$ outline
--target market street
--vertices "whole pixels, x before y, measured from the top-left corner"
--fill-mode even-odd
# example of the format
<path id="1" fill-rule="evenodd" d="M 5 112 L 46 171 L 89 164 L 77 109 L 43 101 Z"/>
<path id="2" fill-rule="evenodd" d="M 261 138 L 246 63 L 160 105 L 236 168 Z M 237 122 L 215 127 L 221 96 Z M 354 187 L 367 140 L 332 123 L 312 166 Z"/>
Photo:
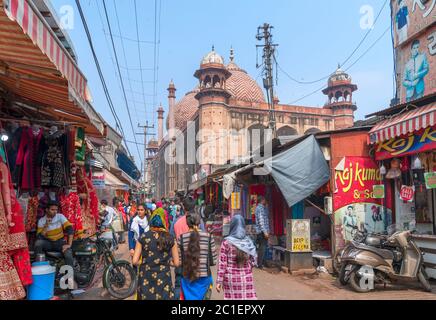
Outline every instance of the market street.
<path id="1" fill-rule="evenodd" d="M 293 276 L 283 273 L 273 273 L 266 271 L 261 271 L 255 268 L 254 272 L 255 282 L 259 300 L 436 300 L 436 282 L 433 282 L 433 293 L 428 293 L 424 292 L 420 289 L 419 285 L 407 287 L 399 286 L 391 287 L 385 291 L 381 289 L 367 294 L 360 294 L 353 292 L 349 287 L 345 288 L 339 285 L 336 279 L 332 278 L 324 279 L 317 276 Z M 85 293 L 74 299 L 78 300 L 107 300 L 112 299 L 103 288 L 100 280 L 94 288 L 90 289 Z M 121 245 L 117 254 L 117 258 L 129 260 L 128 253 L 126 245 Z M 213 291 L 212 300 L 223 300 L 222 294 L 218 294 L 215 289 Z M 216 274 L 216 267 L 212 267 L 212 274 Z M 133 296 L 127 300 L 134 300 Z"/>

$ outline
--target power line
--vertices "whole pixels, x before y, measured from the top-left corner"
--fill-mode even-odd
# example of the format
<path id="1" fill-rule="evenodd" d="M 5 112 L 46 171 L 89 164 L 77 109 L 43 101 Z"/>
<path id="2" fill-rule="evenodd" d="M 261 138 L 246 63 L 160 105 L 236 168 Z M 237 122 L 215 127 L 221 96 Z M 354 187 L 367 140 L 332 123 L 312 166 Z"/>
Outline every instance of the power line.
<path id="1" fill-rule="evenodd" d="M 373 48 L 386 34 L 390 29 L 391 27 L 389 26 L 382 34 L 379 38 L 377 38 L 371 46 L 361 55 L 347 68 L 346 67 L 345 71 L 348 71 L 356 64 Z M 319 92 L 327 87 L 328 86 L 324 85 L 323 86 L 308 94 L 296 100 L 289 103 L 291 105 L 296 103 Z"/>
<path id="2" fill-rule="evenodd" d="M 130 38 L 125 36 L 113 34 L 113 37 L 128 41 L 138 43 L 136 42 L 147 44 L 154 44 L 154 42 L 152 41 L 138 40 Z M 105 32 L 105 35 L 109 35 L 110 34 Z"/>
<path id="3" fill-rule="evenodd" d="M 126 141 L 124 130 L 122 126 L 121 122 L 117 114 L 107 87 L 101 68 L 100 64 L 97 57 L 96 51 L 95 51 L 91 36 L 80 2 L 80 0 L 76 0 L 76 4 L 81 18 L 82 23 L 84 27 L 88 42 L 90 46 L 95 64 L 99 75 L 108 104 L 115 121 L 117 127 L 121 132 L 123 136 L 123 140 L 125 144 L 128 153 L 131 157 L 131 154 Z"/>
<path id="4" fill-rule="evenodd" d="M 145 94 L 144 83 L 142 65 L 141 50 L 139 34 L 138 14 L 137 7 L 137 1 L 135 0 L 134 1 L 135 21 L 136 27 L 137 45 L 139 62 L 140 66 L 140 71 L 141 85 L 143 98 L 145 98 L 146 95 Z M 145 104 L 144 107 L 145 111 L 147 110 L 147 106 Z M 145 164 L 145 158 L 144 160 L 144 166 Z"/>
<path id="5" fill-rule="evenodd" d="M 349 55 L 341 65 L 341 66 L 345 66 L 345 65 L 354 55 L 362 45 L 374 28 L 374 27 L 378 21 L 385 7 L 389 0 L 385 0 L 385 1 L 377 15 L 372 26 L 366 33 L 354 50 Z M 288 73 L 279 65 L 277 61 L 276 62 L 279 70 L 291 80 L 299 84 L 314 84 L 323 81 L 327 79 L 331 76 L 332 73 L 316 80 L 310 81 L 302 81 L 298 80 L 294 77 L 293 77 Z"/>
<path id="6" fill-rule="evenodd" d="M 133 124 L 129 106 L 127 97 L 124 84 L 123 78 L 120 75 L 120 80 L 127 111 L 129 119 L 137 150 L 140 162 L 142 161 L 141 158 L 141 153 L 140 153 L 136 138 L 135 131 Z M 114 41 L 112 34 L 112 30 L 110 22 L 106 5 L 106 0 L 103 0 L 103 5 L 106 18 L 109 30 L 111 40 L 117 66 L 119 74 L 121 75 L 121 71 Z"/>
<path id="7" fill-rule="evenodd" d="M 124 39 L 122 37 L 122 32 L 120 24 L 120 20 L 118 14 L 118 9 L 116 4 L 117 2 L 118 1 L 114 0 L 113 3 L 115 11 L 116 21 L 117 21 L 118 31 L 121 36 L 120 40 L 125 64 L 126 65 L 128 64 L 127 60 L 125 47 L 124 43 Z M 139 119 L 136 103 L 134 103 L 134 109 L 136 117 Z M 129 79 L 128 82 L 131 91 L 133 91 L 132 84 Z M 127 70 L 127 78 L 130 79 L 130 70 Z M 119 76 L 122 77 L 121 73 Z"/>

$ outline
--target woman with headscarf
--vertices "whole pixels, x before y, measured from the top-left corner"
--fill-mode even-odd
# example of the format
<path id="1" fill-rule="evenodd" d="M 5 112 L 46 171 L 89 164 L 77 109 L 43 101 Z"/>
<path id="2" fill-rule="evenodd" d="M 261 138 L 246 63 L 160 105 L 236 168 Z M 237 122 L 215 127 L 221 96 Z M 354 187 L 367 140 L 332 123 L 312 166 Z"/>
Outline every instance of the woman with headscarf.
<path id="1" fill-rule="evenodd" d="M 177 245 L 175 239 L 169 233 L 165 222 L 159 214 L 153 214 L 150 219 L 150 230 L 144 233 L 137 242 L 133 257 L 133 264 L 139 267 L 139 271 L 137 297 L 138 300 L 173 300 L 174 296 L 170 266 L 177 267 L 180 265 Z"/>
<path id="2" fill-rule="evenodd" d="M 212 273 L 210 267 L 216 265 L 217 256 L 215 244 L 213 236 L 200 230 L 200 226 L 201 220 L 198 214 L 193 213 L 187 215 L 187 224 L 189 228 L 189 232 L 182 234 L 178 242 L 182 264 L 183 275 L 181 281 L 181 300 L 206 300 L 210 299 L 211 288 L 213 285 Z"/>
<path id="3" fill-rule="evenodd" d="M 163 208 L 163 204 L 162 202 L 158 202 L 157 201 L 155 210 L 153 211 L 153 215 L 159 215 L 165 223 L 165 227 L 169 232 L 169 222 L 168 215 L 167 211 Z"/>
<path id="4" fill-rule="evenodd" d="M 256 300 L 257 297 L 255 289 L 252 269 L 257 260 L 257 253 L 256 248 L 253 242 L 246 234 L 244 218 L 240 215 L 235 215 L 231 222 L 229 236 L 225 238 L 221 246 L 218 267 L 218 272 L 216 284 L 216 288 L 218 292 L 224 291 L 224 296 L 225 300 Z"/>
<path id="5" fill-rule="evenodd" d="M 144 205 L 139 205 L 137 209 L 137 214 L 131 221 L 131 223 L 128 236 L 129 240 L 129 248 L 131 257 L 135 256 L 134 255 L 136 244 L 140 238 L 144 233 L 148 232 L 150 228 L 148 220 L 146 214 L 146 209 Z"/>

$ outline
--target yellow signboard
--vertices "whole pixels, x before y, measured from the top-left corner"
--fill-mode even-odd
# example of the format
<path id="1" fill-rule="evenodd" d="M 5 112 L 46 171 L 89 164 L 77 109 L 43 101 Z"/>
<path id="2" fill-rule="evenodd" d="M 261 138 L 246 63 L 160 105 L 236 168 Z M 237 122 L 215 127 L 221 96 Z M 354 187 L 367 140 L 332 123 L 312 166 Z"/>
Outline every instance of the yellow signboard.
<path id="1" fill-rule="evenodd" d="M 311 252 L 310 226 L 310 220 L 292 220 L 292 228 L 290 237 L 291 237 L 292 248 L 292 252 Z"/>

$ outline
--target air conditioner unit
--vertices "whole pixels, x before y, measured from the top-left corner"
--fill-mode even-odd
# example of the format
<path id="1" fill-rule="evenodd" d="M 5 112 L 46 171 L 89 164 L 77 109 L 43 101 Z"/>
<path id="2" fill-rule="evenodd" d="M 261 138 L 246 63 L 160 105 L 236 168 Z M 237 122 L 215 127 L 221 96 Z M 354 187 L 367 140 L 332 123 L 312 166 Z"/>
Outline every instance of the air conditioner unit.
<path id="1" fill-rule="evenodd" d="M 326 213 L 326 214 L 331 215 L 333 214 L 333 201 L 332 197 L 325 197 L 324 200 L 324 209 Z"/>

